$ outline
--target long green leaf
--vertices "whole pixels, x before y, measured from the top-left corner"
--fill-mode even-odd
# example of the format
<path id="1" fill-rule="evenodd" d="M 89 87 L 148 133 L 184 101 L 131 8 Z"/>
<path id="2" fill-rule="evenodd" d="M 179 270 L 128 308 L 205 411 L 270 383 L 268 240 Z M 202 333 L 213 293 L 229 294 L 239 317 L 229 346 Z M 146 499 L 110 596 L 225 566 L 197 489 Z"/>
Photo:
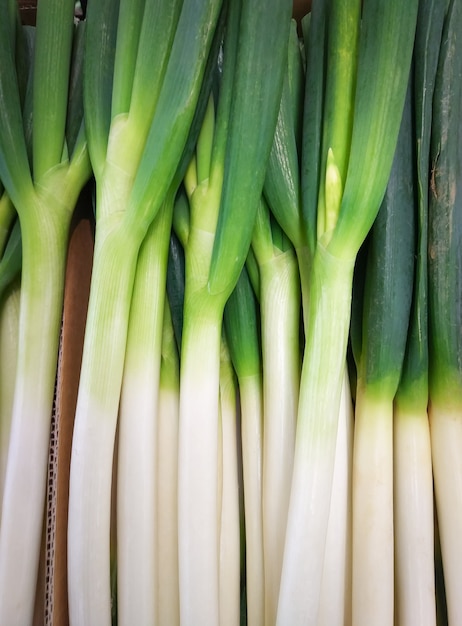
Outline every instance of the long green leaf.
<path id="1" fill-rule="evenodd" d="M 33 149 L 33 171 L 34 181 L 39 181 L 46 172 L 61 162 L 65 143 L 65 132 L 68 98 L 68 93 L 73 35 L 74 0 L 63 0 L 59 3 L 49 0 L 40 0 L 37 10 L 37 33 L 35 45 L 33 98 L 34 102 Z"/>
<path id="2" fill-rule="evenodd" d="M 320 181 L 322 126 L 325 87 L 326 25 L 327 0 L 317 0 L 313 5 L 309 14 L 302 21 L 306 59 L 306 73 L 304 103 L 301 165 L 302 209 L 304 221 L 306 225 L 308 245 L 311 258 L 314 253 L 316 238 L 317 207 Z"/>
<path id="3" fill-rule="evenodd" d="M 90 2 L 87 11 L 87 17 L 84 86 L 84 99 L 85 121 L 90 157 L 96 179 L 100 177 L 106 156 L 109 130 L 111 119 L 112 88 L 113 82 L 113 69 L 119 5 L 119 0 L 101 0 L 97 2 Z"/>
<path id="4" fill-rule="evenodd" d="M 126 214 L 127 227 L 139 229 L 141 233 L 145 232 L 156 213 L 172 181 L 184 148 L 197 104 L 205 69 L 221 7 L 222 0 L 188 0 L 183 4 L 165 75 L 162 89 L 133 185 Z"/>
<path id="5" fill-rule="evenodd" d="M 403 109 L 413 47 L 418 5 L 414 0 L 405 7 L 399 2 L 366 2 L 363 6 L 358 67 L 350 157 L 338 221 L 329 248 L 332 254 L 350 258 L 357 253 L 374 220 L 384 194 L 391 168 Z"/>
<path id="6" fill-rule="evenodd" d="M 0 22 L 0 63 L 2 70 L 0 74 L 0 177 L 13 202 L 17 206 L 26 203 L 32 192 L 32 182 L 24 137 L 19 88 L 17 79 L 14 52 L 14 33 L 10 27 L 10 21 L 3 18 Z M 8 14 L 9 4 L 8 0 L 2 0 L 0 11 L 3 15 Z"/>
<path id="7" fill-rule="evenodd" d="M 112 91 L 111 119 L 121 113 L 127 113 L 130 108 L 134 74 L 138 55 L 140 34 L 143 21 L 146 0 L 121 0 L 119 6 L 118 23 L 116 41 L 117 41 L 114 62 L 114 71 Z"/>
<path id="8" fill-rule="evenodd" d="M 434 486 L 447 606 L 448 623 L 458 623 L 462 618 L 462 604 L 458 586 L 461 577 L 462 544 L 458 530 L 462 522 L 462 502 L 460 484 L 462 469 L 460 450 L 462 443 L 462 195 L 462 127 L 460 123 L 462 111 L 462 8 L 461 2 L 450 0 L 442 35 L 433 99 L 430 157 L 431 167 L 428 234 L 429 396 L 429 411 Z"/>
<path id="9" fill-rule="evenodd" d="M 236 283 L 245 261 L 250 244 L 256 212 L 262 191 L 267 163 L 272 144 L 282 90 L 283 78 L 287 60 L 287 51 L 292 3 L 287 0 L 272 0 L 268 2 L 259 1 L 243 3 L 240 21 L 240 43 L 237 61 L 233 102 L 225 164 L 225 170 L 220 211 L 210 272 L 209 287 L 211 293 L 230 293 Z M 237 233 L 235 224 L 242 226 Z"/>

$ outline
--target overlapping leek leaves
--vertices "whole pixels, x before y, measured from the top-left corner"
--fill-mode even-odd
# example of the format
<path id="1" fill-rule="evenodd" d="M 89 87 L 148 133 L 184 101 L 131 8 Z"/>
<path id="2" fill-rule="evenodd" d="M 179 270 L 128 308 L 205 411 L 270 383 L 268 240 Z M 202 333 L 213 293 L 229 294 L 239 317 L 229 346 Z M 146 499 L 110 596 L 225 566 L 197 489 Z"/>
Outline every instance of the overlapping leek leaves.
<path id="1" fill-rule="evenodd" d="M 0 623 L 31 623 L 42 525 L 44 482 L 60 323 L 67 234 L 75 200 L 92 168 L 96 185 L 94 263 L 72 449 L 69 510 L 68 561 L 70 624 L 158 624 L 215 626 L 246 621 L 251 626 L 335 625 L 405 621 L 434 624 L 435 610 L 430 440 L 426 410 L 428 377 L 436 499 L 449 613 L 453 622 L 459 620 L 458 579 L 457 498 L 460 466 L 446 466 L 459 436 L 460 235 L 458 223 L 460 152 L 460 3 L 456 0 L 389 0 L 315 0 L 296 30 L 290 0 L 91 0 L 84 25 L 72 26 L 72 1 L 40 0 L 37 29 L 20 29 L 15 0 L 0 0 L 5 18 L 0 26 L 0 290 L 12 317 L 2 319 L 1 348 L 17 359 L 15 399 L 11 432 L 2 417 L 0 436 L 10 441 L 0 532 Z M 361 332 L 350 318 L 354 271 L 368 258 L 361 299 Z M 429 206 L 429 351 L 426 344 L 427 302 L 427 199 Z M 417 184 L 418 225 L 407 212 L 413 201 L 405 180 Z M 402 121 L 407 131 L 415 125 L 416 146 L 397 137 Z M 372 488 L 359 478 L 373 479 L 379 456 L 387 457 Z M 423 443 L 424 467 L 407 451 Z M 20 320 L 16 317 L 20 265 L 22 269 Z M 403 108 L 410 75 L 414 94 Z M 14 402 L 4 390 L 4 381 L 0 407 Z M 357 367 L 346 359 L 350 339 Z M 355 434 L 352 438 L 352 395 L 355 401 Z M 427 550 L 416 549 L 415 539 L 422 536 Z M 421 478 L 422 492 L 408 494 Z M 356 466 L 352 486 L 353 444 Z M 13 332 L 3 333 L 9 318 Z"/>
<path id="2" fill-rule="evenodd" d="M 217 624 L 224 599 L 219 597 L 217 501 L 218 457 L 219 377 L 221 336 L 224 307 L 237 282 L 248 253 L 276 121 L 283 79 L 290 21 L 290 5 L 283 0 L 269 3 L 231 3 L 223 51 L 223 73 L 220 85 L 215 119 L 212 101 L 199 140 L 195 156 L 185 178 L 185 186 L 190 202 L 189 223 L 185 245 L 185 292 L 180 374 L 179 488 L 179 548 L 181 621 L 187 623 Z M 270 59 L 273 72 L 270 76 L 261 70 Z M 262 27 L 266 37 L 257 36 Z"/>
<path id="3" fill-rule="evenodd" d="M 89 150 L 96 181 L 96 225 L 95 254 L 72 451 L 68 537 L 71 622 L 102 625 L 110 623 L 110 577 L 109 562 L 110 492 L 115 434 L 128 328 L 129 313 L 139 251 L 149 228 L 165 199 L 184 149 L 198 99 L 205 67 L 221 6 L 221 1 L 199 2 L 195 0 L 172 3 L 151 1 L 120 2 L 119 12 L 113 2 L 91 3 L 87 17 L 86 68 L 84 87 L 84 112 L 88 128 Z M 134 598 L 121 615 L 131 623 L 138 620 L 133 610 L 142 609 Z M 82 540 L 89 550 L 81 551 Z"/>

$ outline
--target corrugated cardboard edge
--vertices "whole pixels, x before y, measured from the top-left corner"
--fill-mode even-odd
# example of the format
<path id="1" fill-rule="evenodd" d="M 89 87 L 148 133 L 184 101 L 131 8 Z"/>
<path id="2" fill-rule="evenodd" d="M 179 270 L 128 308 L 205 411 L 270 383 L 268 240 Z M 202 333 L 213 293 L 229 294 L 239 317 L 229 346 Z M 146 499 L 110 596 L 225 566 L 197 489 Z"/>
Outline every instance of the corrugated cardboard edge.
<path id="1" fill-rule="evenodd" d="M 69 478 L 72 437 L 88 301 L 89 295 L 94 242 L 94 224 L 88 209 L 91 205 L 88 190 L 82 194 L 76 209 L 70 237 L 66 272 L 62 327 L 56 393 L 55 408 L 50 436 L 50 446 L 47 494 L 45 575 L 44 602 L 44 622 L 46 626 L 65 626 L 69 623 L 67 594 L 67 534 Z"/>

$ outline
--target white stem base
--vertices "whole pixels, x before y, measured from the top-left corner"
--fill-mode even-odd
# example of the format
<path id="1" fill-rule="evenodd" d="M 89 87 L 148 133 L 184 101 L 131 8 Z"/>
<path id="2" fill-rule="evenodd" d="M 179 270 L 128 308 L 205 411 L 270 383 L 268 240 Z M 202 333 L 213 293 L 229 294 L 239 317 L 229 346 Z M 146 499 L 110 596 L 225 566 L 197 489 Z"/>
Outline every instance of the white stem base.
<path id="1" fill-rule="evenodd" d="M 460 583 L 462 579 L 462 477 L 462 417 L 458 409 L 446 410 L 430 404 L 429 412 L 431 436 L 434 482 L 443 565 L 448 615 L 448 621 L 451 626 L 462 624 L 462 596 L 460 588 Z"/>
<path id="2" fill-rule="evenodd" d="M 246 541 L 246 583 L 247 617 L 249 626 L 264 626 L 264 568 L 263 545 L 262 498 L 262 449 L 263 443 L 262 426 L 262 390 L 260 377 L 256 376 L 240 380 L 242 457 L 244 494 L 245 527 Z"/>
<path id="3" fill-rule="evenodd" d="M 180 626 L 179 611 L 178 554 L 178 513 L 177 490 L 178 462 L 178 425 L 179 399 L 178 390 L 163 388 L 161 384 L 159 398 L 159 409 L 158 432 L 157 513 L 158 517 L 157 530 L 158 555 L 159 563 L 157 583 L 157 596 L 158 600 L 157 615 L 157 621 L 158 625 Z"/>
<path id="4" fill-rule="evenodd" d="M 138 624 L 155 624 L 157 605 L 156 582 L 157 557 L 156 526 L 157 508 L 156 496 L 158 375 L 146 362 L 146 367 L 142 370 L 128 368 L 124 374 L 120 408 L 117 485 L 117 580 L 118 626 Z"/>
<path id="5" fill-rule="evenodd" d="M 393 410 L 392 401 L 376 400 L 359 388 L 357 398 L 355 418 L 353 469 L 353 535 L 352 576 L 352 617 L 354 626 L 393 626 L 394 614 L 394 550 L 393 527 Z"/>
<path id="6" fill-rule="evenodd" d="M 397 623 L 409 626 L 436 626 L 436 617 L 434 555 L 434 534 L 433 485 L 430 436 L 427 414 L 414 414 L 404 413 L 395 407 L 394 418 L 394 458 L 395 546 L 395 581 Z"/>
<path id="7" fill-rule="evenodd" d="M 201 321 L 192 329 L 184 325 L 180 381 L 180 397 L 178 499 L 180 618 L 182 626 L 216 626 L 219 622 L 219 568 L 218 499 L 218 414 L 221 328 L 219 324 L 210 320 Z"/>
<path id="8" fill-rule="evenodd" d="M 318 620 L 318 626 L 349 626 L 351 622 L 351 498 L 352 476 L 353 426 L 353 409 L 348 376 L 345 370 L 340 407 L 335 460 L 331 500 L 327 533 Z"/>
<path id="9" fill-rule="evenodd" d="M 220 613 L 220 626 L 240 626 L 240 539 L 239 493 L 236 417 L 237 409 L 234 394 L 234 387 L 223 391 L 223 387 L 220 383 L 221 443 L 221 478 L 220 553 L 219 591 Z"/>

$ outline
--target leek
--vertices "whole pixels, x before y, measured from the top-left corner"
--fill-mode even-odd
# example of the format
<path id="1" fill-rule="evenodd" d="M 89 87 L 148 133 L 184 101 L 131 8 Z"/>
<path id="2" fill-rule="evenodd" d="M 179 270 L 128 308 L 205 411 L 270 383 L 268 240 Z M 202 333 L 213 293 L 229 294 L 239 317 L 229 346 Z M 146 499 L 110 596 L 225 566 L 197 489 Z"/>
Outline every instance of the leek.
<path id="1" fill-rule="evenodd" d="M 352 516 L 351 511 L 354 410 L 352 401 L 349 376 L 346 372 L 343 381 L 340 403 L 338 427 L 332 483 L 332 490 L 328 524 L 326 534 L 326 543 L 323 566 L 318 618 L 318 626 L 347 626 L 351 623 L 351 598 L 352 582 L 351 577 L 352 545 Z"/>
<path id="2" fill-rule="evenodd" d="M 225 337 L 222 337 L 220 365 L 219 398 L 219 470 L 218 486 L 219 494 L 218 498 L 219 536 L 219 604 L 220 626 L 233 626 L 239 623 L 240 613 L 240 591 L 241 557 L 239 478 L 238 456 L 238 436 L 237 421 L 238 415 L 236 378 Z"/>
<path id="3" fill-rule="evenodd" d="M 393 456 L 393 402 L 399 383 L 407 339 L 414 271 L 414 227 L 415 197 L 412 183 L 414 170 L 411 99 L 409 90 L 391 172 L 384 199 L 368 239 L 362 319 L 362 339 L 360 352 L 357 356 L 357 375 L 353 459 L 353 482 L 352 505 L 353 509 L 352 618 L 354 624 L 369 624 L 373 619 L 376 624 L 393 624 L 394 604 Z"/>
<path id="4" fill-rule="evenodd" d="M 143 240 L 138 258 L 130 312 L 119 412 L 119 429 L 117 475 L 117 582 L 118 624 L 154 623 L 158 604 L 155 581 L 160 574 L 157 570 L 158 566 L 156 527 L 157 511 L 156 477 L 157 471 L 157 438 L 160 364 L 167 255 L 173 203 L 173 199 L 168 196 Z M 140 537 L 145 537 L 145 542 L 136 541 Z"/>
<path id="5" fill-rule="evenodd" d="M 216 128 L 212 123 L 213 137 L 200 141 L 185 182 L 191 205 L 189 233 L 185 249 L 186 274 L 180 377 L 179 506 L 180 615 L 185 624 L 217 624 L 219 619 L 217 497 L 219 366 L 223 309 L 237 281 L 248 252 L 257 204 L 262 191 L 264 174 L 277 116 L 290 20 L 290 7 L 287 2 L 275 0 L 269 4 L 263 2 L 231 4 L 223 54 L 224 66 L 218 101 Z M 262 70 L 270 58 L 274 72 L 270 74 Z M 266 37 L 258 36 L 262 27 Z"/>
<path id="6" fill-rule="evenodd" d="M 14 396 L 19 326 L 20 279 L 22 259 L 21 241 L 19 221 L 16 220 L 0 262 L 0 348 L 1 352 L 0 363 L 0 520 L 1 516 L 3 494 L 11 426 L 11 418 Z"/>
<path id="7" fill-rule="evenodd" d="M 396 614 L 400 623 L 436 624 L 435 560 L 434 553 L 434 503 L 430 432 L 428 416 L 428 325 L 427 274 L 429 163 L 433 93 L 444 18 L 448 2 L 420 2 L 415 44 L 413 82 L 416 135 L 416 188 L 418 213 L 416 271 L 408 343 L 400 384 L 395 400 L 394 415 L 395 485 L 395 540 Z"/>
<path id="8" fill-rule="evenodd" d="M 462 604 L 458 588 L 461 575 L 461 546 L 459 529 L 462 518 L 462 473 L 460 449 L 462 433 L 461 409 L 462 389 L 460 350 L 461 340 L 460 296 L 461 292 L 461 240 L 460 197 L 462 147 L 460 117 L 461 112 L 462 64 L 461 42 L 462 8 L 459 2 L 450 2 L 444 24 L 434 89 L 430 154 L 431 174 L 429 203 L 428 258 L 429 285 L 428 296 L 429 318 L 429 412 L 435 496 L 446 594 L 448 619 L 450 624 L 458 624 L 462 619 Z"/>
<path id="9" fill-rule="evenodd" d="M 305 355 L 302 370 L 293 474 L 277 621 L 281 625 L 314 624 L 317 620 L 321 582 L 319 573 L 322 569 L 331 490 L 341 386 L 344 373 L 350 315 L 352 279 L 355 257 L 377 214 L 390 172 L 403 108 L 412 52 L 418 2 L 403 7 L 399 2 L 380 3 L 371 1 L 364 4 L 360 33 L 353 120 L 347 172 L 342 188 L 337 220 L 330 228 L 318 236 L 313 258 L 307 316 Z M 332 194 L 339 195 L 336 185 L 326 190 L 325 206 L 330 206 Z"/>
<path id="10" fill-rule="evenodd" d="M 110 503 L 113 455 L 131 299 L 140 247 L 167 194 L 185 145 L 199 94 L 205 67 L 221 5 L 220 1 L 201 2 L 185 0 L 179 13 L 177 4 L 149 2 L 143 3 L 122 2 L 118 14 L 112 2 L 90 4 L 87 19 L 86 64 L 89 69 L 84 79 L 84 112 L 88 131 L 89 149 L 97 185 L 95 254 L 75 423 L 71 463 L 68 542 L 69 603 L 71 623 L 109 624 L 111 619 L 109 555 Z M 130 16 L 138 24 L 139 43 L 124 32 L 124 17 L 132 10 L 141 11 L 143 17 Z M 124 63 L 130 63 L 132 47 L 138 50 L 133 77 Z M 162 37 L 153 37 L 157 28 L 162 28 Z"/>
<path id="11" fill-rule="evenodd" d="M 257 626 L 264 626 L 264 571 L 262 489 L 263 423 L 263 400 L 259 318 L 258 306 L 245 265 L 236 286 L 227 302 L 224 313 L 224 323 L 232 362 L 237 376 L 241 418 L 240 423 L 242 458 L 242 474 L 244 497 L 246 614 L 248 623 Z"/>
<path id="12" fill-rule="evenodd" d="M 271 624 L 275 622 L 283 554 L 293 461 L 301 357 L 300 352 L 300 292 L 298 267 L 294 250 L 277 225 L 271 222 L 268 208 L 262 198 L 257 215 L 252 243 L 252 247 L 259 267 L 260 285 L 259 295 L 260 301 L 263 380 L 263 411 L 264 427 L 263 450 L 262 498 L 265 596 L 265 624 Z"/>
<path id="13" fill-rule="evenodd" d="M 179 626 L 179 596 L 177 515 L 178 435 L 179 403 L 179 357 L 175 339 L 170 305 L 166 301 L 164 310 L 159 389 L 158 424 L 157 433 L 157 545 L 159 566 L 157 572 L 157 623 Z"/>
<path id="14" fill-rule="evenodd" d="M 58 351 L 68 230 L 75 204 L 81 188 L 90 175 L 90 167 L 83 132 L 71 151 L 67 144 L 66 127 L 71 52 L 74 30 L 73 18 L 74 2 L 46 0 L 38 6 L 32 90 L 33 126 L 31 150 L 32 164 L 29 163 L 26 133 L 27 124 L 23 121 L 21 91 L 15 68 L 13 49 L 15 34 L 8 28 L 13 21 L 1 19 L 0 51 L 2 69 L 0 79 L 0 177 L 19 215 L 23 251 L 18 351 L 14 399 L 0 533 L 0 620 L 11 625 L 31 623 L 32 619 L 39 562 L 45 498 L 49 437 Z M 13 3 L 4 0 L 1 14 L 7 14 Z"/>
<path id="15" fill-rule="evenodd" d="M 19 276 L 3 294 L 0 300 L 0 385 L 0 503 L 3 496 L 3 490 L 11 424 L 11 413 L 13 402 L 13 395 L 15 379 L 15 369 L 17 358 L 17 352 L 19 321 L 20 277 Z"/>
<path id="16" fill-rule="evenodd" d="M 313 251 L 309 244 L 314 225 L 305 223 L 302 202 L 301 176 L 299 170 L 299 152 L 301 145 L 298 128 L 299 94 L 297 78 L 302 70 L 299 66 L 301 62 L 299 45 L 291 31 L 290 54 L 287 78 L 284 84 L 279 114 L 265 181 L 264 192 L 274 216 L 292 242 L 297 257 L 305 323 L 309 304 L 310 286 L 310 273 Z M 341 420 L 343 438 L 337 444 L 339 457 L 335 463 L 335 487 L 329 524 L 327 553 L 319 619 L 331 624 L 344 622 L 344 617 L 349 611 L 348 605 L 349 565 L 349 542 L 351 528 L 349 499 L 351 480 L 351 423 L 352 407 L 347 376 L 343 388 Z M 277 444 L 278 449 L 283 449 L 284 438 L 279 436 L 280 432 L 289 432 L 290 419 L 282 429 L 285 420 L 280 416 L 281 429 L 279 433 L 270 423 L 265 430 L 265 440 L 269 441 L 271 432 L 278 433 L 273 439 L 273 446 Z M 309 48 L 317 43 L 317 33 L 311 32 L 311 41 L 307 36 L 307 45 L 312 64 L 320 50 Z M 312 93 L 320 92 L 310 82 L 309 89 L 307 84 L 307 119 L 311 106 L 315 110 L 316 101 L 311 100 Z M 291 478 L 291 467 L 281 463 L 277 474 L 286 476 L 286 480 Z M 317 6 L 312 28 L 323 19 L 323 12 Z M 266 456 L 266 464 L 277 467 L 274 453 Z M 277 568 L 269 566 L 269 588 L 271 579 L 276 577 Z M 277 550 L 278 542 L 270 541 L 266 543 L 272 553 Z M 281 335 L 281 343 L 285 343 L 282 337 L 288 337 L 290 331 L 288 327 Z M 271 519 L 266 515 L 265 528 L 271 528 Z M 276 490 L 267 482 L 267 493 L 272 493 Z M 286 516 L 285 508 L 280 506 L 279 517 Z M 267 616 L 269 624 L 274 622 L 275 616 Z M 273 598 L 274 592 L 268 592 L 268 597 Z M 310 65 L 311 77 L 315 68 Z M 324 80 L 321 72 L 317 80 Z M 286 495 L 278 500 L 284 502 Z M 272 497 L 278 502 L 275 492 Z M 272 263 L 276 267 L 281 261 Z M 279 478 L 277 484 L 284 484 Z M 336 598 L 336 602 L 331 601 L 332 596 Z M 271 602 L 276 607 L 276 599 Z M 277 317 L 276 311 L 272 314 Z"/>

